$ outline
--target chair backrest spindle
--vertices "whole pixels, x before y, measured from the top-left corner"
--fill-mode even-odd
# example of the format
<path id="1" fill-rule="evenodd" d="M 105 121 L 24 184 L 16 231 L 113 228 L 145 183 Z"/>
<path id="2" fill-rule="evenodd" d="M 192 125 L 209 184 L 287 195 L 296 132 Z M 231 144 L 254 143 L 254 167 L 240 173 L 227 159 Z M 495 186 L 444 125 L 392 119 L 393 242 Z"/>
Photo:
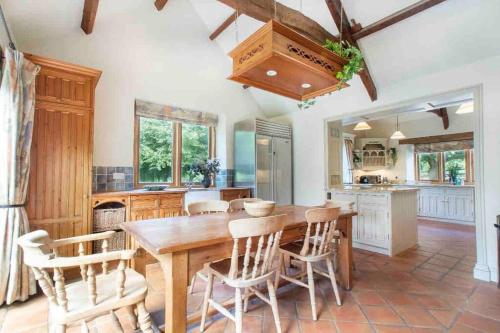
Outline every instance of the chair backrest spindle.
<path id="1" fill-rule="evenodd" d="M 229 208 L 229 204 L 227 201 L 219 200 L 209 200 L 205 201 L 194 202 L 189 204 L 187 210 L 189 216 L 195 215 L 215 213 L 228 212 Z"/>
<path id="2" fill-rule="evenodd" d="M 245 241 L 245 251 L 240 279 L 245 280 L 258 278 L 263 275 L 267 274 L 270 270 L 278 248 L 281 235 L 285 223 L 286 215 L 281 215 L 277 216 L 273 216 L 235 220 L 229 223 L 229 229 L 233 237 L 234 242 L 229 273 L 229 277 L 233 279 L 237 279 L 239 260 L 239 245 L 240 241 Z M 252 245 L 253 244 L 252 238 L 258 238 L 255 249 Z M 248 274 L 250 269 L 252 274 Z"/>
<path id="3" fill-rule="evenodd" d="M 317 256 L 322 255 L 330 251 L 332 238 L 335 230 L 338 217 L 340 213 L 340 207 L 333 208 L 317 208 L 306 210 L 306 218 L 308 225 L 303 244 L 300 254 L 303 256 Z"/>

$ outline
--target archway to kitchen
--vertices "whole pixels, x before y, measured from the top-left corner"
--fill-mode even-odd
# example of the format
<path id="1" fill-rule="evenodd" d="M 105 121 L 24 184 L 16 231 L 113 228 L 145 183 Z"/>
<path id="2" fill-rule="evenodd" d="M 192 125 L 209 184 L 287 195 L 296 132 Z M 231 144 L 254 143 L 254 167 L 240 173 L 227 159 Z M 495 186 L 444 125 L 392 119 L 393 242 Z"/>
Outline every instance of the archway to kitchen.
<path id="1" fill-rule="evenodd" d="M 482 168 L 483 162 L 481 85 L 457 91 L 419 98 L 387 107 L 367 110 L 325 120 L 325 149 L 327 198 L 354 202 L 360 216 L 353 223 L 353 246 L 365 253 L 380 253 L 397 257 L 413 256 L 420 258 L 411 273 L 435 280 L 456 282 L 457 278 L 466 281 L 475 278 L 489 280 L 489 271 L 486 262 L 484 211 Z M 412 218 L 418 220 L 414 228 L 410 222 Z M 412 196 L 408 188 L 418 189 Z"/>

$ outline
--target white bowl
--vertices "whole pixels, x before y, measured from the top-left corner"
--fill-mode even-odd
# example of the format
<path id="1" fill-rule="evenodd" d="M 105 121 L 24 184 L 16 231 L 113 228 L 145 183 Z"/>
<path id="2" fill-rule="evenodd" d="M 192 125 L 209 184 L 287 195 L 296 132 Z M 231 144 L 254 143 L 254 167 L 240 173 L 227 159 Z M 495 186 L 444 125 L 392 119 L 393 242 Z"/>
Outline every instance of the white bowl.
<path id="1" fill-rule="evenodd" d="M 254 201 L 250 202 L 244 202 L 244 206 L 245 210 L 250 216 L 257 217 L 263 217 L 271 215 L 274 210 L 275 206 L 275 202 L 271 201 Z"/>

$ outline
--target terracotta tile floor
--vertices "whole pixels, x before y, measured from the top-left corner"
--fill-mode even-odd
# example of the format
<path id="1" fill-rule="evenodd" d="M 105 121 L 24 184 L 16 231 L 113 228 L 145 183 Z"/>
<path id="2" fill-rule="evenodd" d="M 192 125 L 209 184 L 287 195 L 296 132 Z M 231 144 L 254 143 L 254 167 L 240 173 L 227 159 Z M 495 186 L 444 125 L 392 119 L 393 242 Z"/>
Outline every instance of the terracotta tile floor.
<path id="1" fill-rule="evenodd" d="M 319 312 L 319 321 L 312 321 L 307 289 L 284 286 L 279 292 L 279 306 L 283 332 L 375 332 L 382 333 L 389 332 L 500 332 L 500 291 L 494 284 L 477 281 L 471 277 L 475 261 L 475 242 L 474 227 L 469 227 L 421 220 L 418 227 L 419 243 L 417 248 L 394 258 L 355 249 L 356 268 L 353 289 L 349 292 L 342 292 L 343 306 L 336 306 L 330 283 L 325 279 L 317 279 L 317 301 Z M 46 332 L 47 311 L 46 298 L 38 296 L 27 302 L 0 308 L 0 333 L 29 332 Z M 163 322 L 163 286 L 160 268 L 156 264 L 147 267 L 148 281 L 150 285 L 147 307 L 156 323 Z M 274 332 L 274 324 L 269 306 L 255 301 L 250 304 L 249 311 L 244 317 L 244 332 Z M 208 332 L 234 332 L 234 324 L 218 315 L 209 322 Z M 195 293 L 189 297 L 188 311 L 198 310 L 201 304 L 204 285 L 201 280 L 195 287 Z M 91 326 L 91 333 L 114 332 L 109 319 L 105 316 L 94 321 Z M 220 300 L 232 297 L 233 289 L 217 284 L 214 295 Z M 119 316 L 126 331 L 133 331 L 125 313 L 119 312 Z M 190 332 L 197 332 L 199 328 L 195 325 L 189 328 Z M 72 327 L 68 332 L 79 332 L 79 327 Z"/>

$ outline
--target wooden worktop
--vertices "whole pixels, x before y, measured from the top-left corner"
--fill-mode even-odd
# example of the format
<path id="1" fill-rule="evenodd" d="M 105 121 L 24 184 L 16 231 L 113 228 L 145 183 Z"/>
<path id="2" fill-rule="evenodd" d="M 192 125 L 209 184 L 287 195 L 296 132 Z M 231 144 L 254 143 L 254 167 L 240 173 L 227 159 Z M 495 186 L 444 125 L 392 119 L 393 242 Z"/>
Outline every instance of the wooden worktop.
<path id="1" fill-rule="evenodd" d="M 132 190 L 126 191 L 119 191 L 107 192 L 93 193 L 92 196 L 96 198 L 115 196 L 145 195 L 154 195 L 174 193 L 199 192 L 197 191 L 236 191 L 244 189 L 250 189 L 247 187 L 212 187 L 208 188 L 194 188 L 190 190 L 186 188 L 169 188 L 164 190 L 158 191 L 149 191 L 141 189 Z"/>

